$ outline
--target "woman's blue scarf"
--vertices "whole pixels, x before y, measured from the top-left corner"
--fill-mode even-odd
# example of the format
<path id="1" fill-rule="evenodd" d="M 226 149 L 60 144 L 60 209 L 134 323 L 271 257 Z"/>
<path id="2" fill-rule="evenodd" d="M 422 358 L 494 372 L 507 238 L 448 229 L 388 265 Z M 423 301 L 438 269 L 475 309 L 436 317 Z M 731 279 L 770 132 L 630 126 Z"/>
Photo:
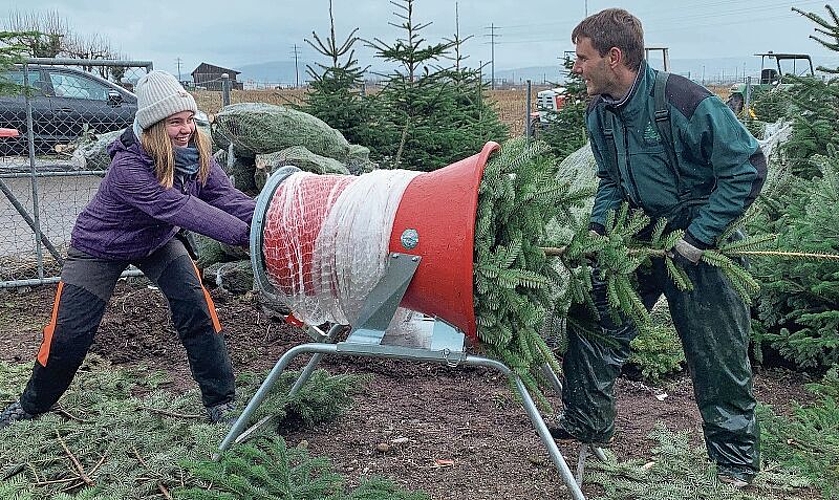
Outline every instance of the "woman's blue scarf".
<path id="1" fill-rule="evenodd" d="M 176 173 L 182 174 L 188 176 L 192 176 L 196 175 L 199 169 L 199 153 L 194 144 L 186 147 L 174 147 L 174 163 Z"/>

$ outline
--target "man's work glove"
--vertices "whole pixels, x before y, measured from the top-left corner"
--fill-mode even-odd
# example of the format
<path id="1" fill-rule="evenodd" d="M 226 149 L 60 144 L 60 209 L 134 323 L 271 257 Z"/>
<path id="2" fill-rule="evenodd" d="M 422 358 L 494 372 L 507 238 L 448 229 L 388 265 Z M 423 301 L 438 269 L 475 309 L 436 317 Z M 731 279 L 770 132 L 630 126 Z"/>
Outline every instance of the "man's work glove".
<path id="1" fill-rule="evenodd" d="M 683 238 L 678 240 L 670 253 L 670 257 L 677 261 L 680 261 L 685 264 L 696 265 L 698 264 L 702 256 L 703 250 L 697 247 Z"/>

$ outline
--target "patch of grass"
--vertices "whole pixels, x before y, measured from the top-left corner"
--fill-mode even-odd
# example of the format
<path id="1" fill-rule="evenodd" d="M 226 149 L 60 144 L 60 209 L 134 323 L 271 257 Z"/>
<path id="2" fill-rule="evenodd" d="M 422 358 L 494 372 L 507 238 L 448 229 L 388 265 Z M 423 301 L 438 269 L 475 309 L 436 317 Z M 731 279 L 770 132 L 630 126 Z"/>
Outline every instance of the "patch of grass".
<path id="1" fill-rule="evenodd" d="M 33 313 L 32 309 L 24 309 L 20 307 L 19 301 L 9 300 L 4 300 L 3 295 L 0 295 L 0 324 L 5 325 L 11 334 L 12 326 L 15 334 L 18 335 L 43 329 L 48 319 L 46 315 L 42 316 Z"/>

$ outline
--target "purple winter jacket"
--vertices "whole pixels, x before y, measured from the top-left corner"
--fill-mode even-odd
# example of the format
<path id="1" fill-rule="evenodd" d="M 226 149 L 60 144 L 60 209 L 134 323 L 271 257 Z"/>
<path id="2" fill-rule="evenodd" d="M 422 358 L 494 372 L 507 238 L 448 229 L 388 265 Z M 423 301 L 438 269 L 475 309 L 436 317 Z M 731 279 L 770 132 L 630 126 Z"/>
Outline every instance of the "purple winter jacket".
<path id="1" fill-rule="evenodd" d="M 173 238 L 180 227 L 231 245 L 247 246 L 249 241 L 249 227 L 255 207 L 255 201 L 234 187 L 228 177 L 215 161 L 211 161 L 211 168 L 206 185 L 201 185 L 195 178 L 184 181 L 176 174 L 173 187 L 168 189 L 161 186 L 155 175 L 153 159 L 145 152 L 130 128 L 109 146 L 108 151 L 112 159 L 110 166 L 95 195 L 78 217 L 71 235 L 71 246 L 98 258 L 127 261 L 147 256 L 160 248 Z"/>

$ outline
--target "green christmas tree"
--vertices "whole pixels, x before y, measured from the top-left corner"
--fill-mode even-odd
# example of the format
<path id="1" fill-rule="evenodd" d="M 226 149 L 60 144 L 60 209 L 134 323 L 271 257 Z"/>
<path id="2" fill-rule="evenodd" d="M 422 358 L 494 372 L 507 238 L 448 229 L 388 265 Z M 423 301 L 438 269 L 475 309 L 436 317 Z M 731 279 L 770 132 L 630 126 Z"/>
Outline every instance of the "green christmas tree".
<path id="1" fill-rule="evenodd" d="M 10 68 L 16 64 L 22 63 L 27 51 L 27 47 L 19 42 L 22 36 L 34 36 L 38 33 L 26 33 L 7 31 L 0 31 L 0 95 L 11 95 L 18 94 L 25 89 L 18 83 L 11 81 L 6 77 L 2 75 Z"/>
<path id="2" fill-rule="evenodd" d="M 808 254 L 839 254 L 839 219 L 834 212 L 839 198 L 839 78 L 835 76 L 823 81 L 815 78 L 794 78 L 795 86 L 786 93 L 789 97 L 788 117 L 793 123 L 791 138 L 782 147 L 781 166 L 772 165 L 776 175 L 759 200 L 760 213 L 749 226 L 750 233 L 777 233 L 779 250 Z M 751 271 L 761 284 L 761 291 L 756 300 L 755 309 L 759 322 L 755 322 L 756 353 L 761 356 L 767 349 L 800 367 L 824 369 L 839 360 L 839 264 L 835 260 L 783 259 L 754 259 Z M 839 51 L 839 19 L 832 7 L 826 6 L 828 18 L 792 8 L 816 23 L 818 36 L 810 37 L 832 51 Z M 839 74 L 839 69 L 820 67 L 820 71 L 835 75 Z"/>
<path id="3" fill-rule="evenodd" d="M 320 54 L 330 59 L 328 65 L 316 63 L 316 68 L 307 65 L 307 72 L 312 79 L 311 90 L 307 93 L 305 105 L 301 106 L 301 110 L 319 118 L 335 129 L 339 130 L 350 143 L 362 144 L 367 134 L 366 130 L 370 119 L 370 104 L 363 96 L 364 82 L 364 74 L 367 68 L 362 68 L 355 57 L 353 46 L 359 39 L 356 35 L 358 28 L 353 29 L 343 42 L 338 44 L 333 13 L 333 2 L 329 0 L 330 34 L 324 39 L 312 31 L 312 40 L 305 41 Z"/>
<path id="4" fill-rule="evenodd" d="M 547 110 L 547 123 L 541 126 L 540 138 L 551 146 L 559 158 L 564 158 L 576 151 L 588 141 L 585 123 L 585 112 L 590 99 L 586 91 L 585 84 L 581 77 L 571 71 L 574 63 L 573 59 L 567 57 L 563 64 L 567 72 L 567 76 L 563 85 L 565 89 L 565 100 L 563 105 L 559 110 Z"/>
<path id="5" fill-rule="evenodd" d="M 402 30 L 402 36 L 389 43 L 376 38 L 366 43 L 375 51 L 376 56 L 396 68 L 386 78 L 383 89 L 373 97 L 374 109 L 368 135 L 361 143 L 371 148 L 384 166 L 426 171 L 435 170 L 478 152 L 487 140 L 503 141 L 506 137 L 506 130 L 482 95 L 484 88 L 480 83 L 478 72 L 462 69 L 439 67 L 461 43 L 458 39 L 431 44 L 422 36 L 422 31 L 431 24 L 416 22 L 414 14 L 415 0 L 397 0 L 390 2 L 399 10 L 394 13 L 399 22 L 391 24 Z"/>

